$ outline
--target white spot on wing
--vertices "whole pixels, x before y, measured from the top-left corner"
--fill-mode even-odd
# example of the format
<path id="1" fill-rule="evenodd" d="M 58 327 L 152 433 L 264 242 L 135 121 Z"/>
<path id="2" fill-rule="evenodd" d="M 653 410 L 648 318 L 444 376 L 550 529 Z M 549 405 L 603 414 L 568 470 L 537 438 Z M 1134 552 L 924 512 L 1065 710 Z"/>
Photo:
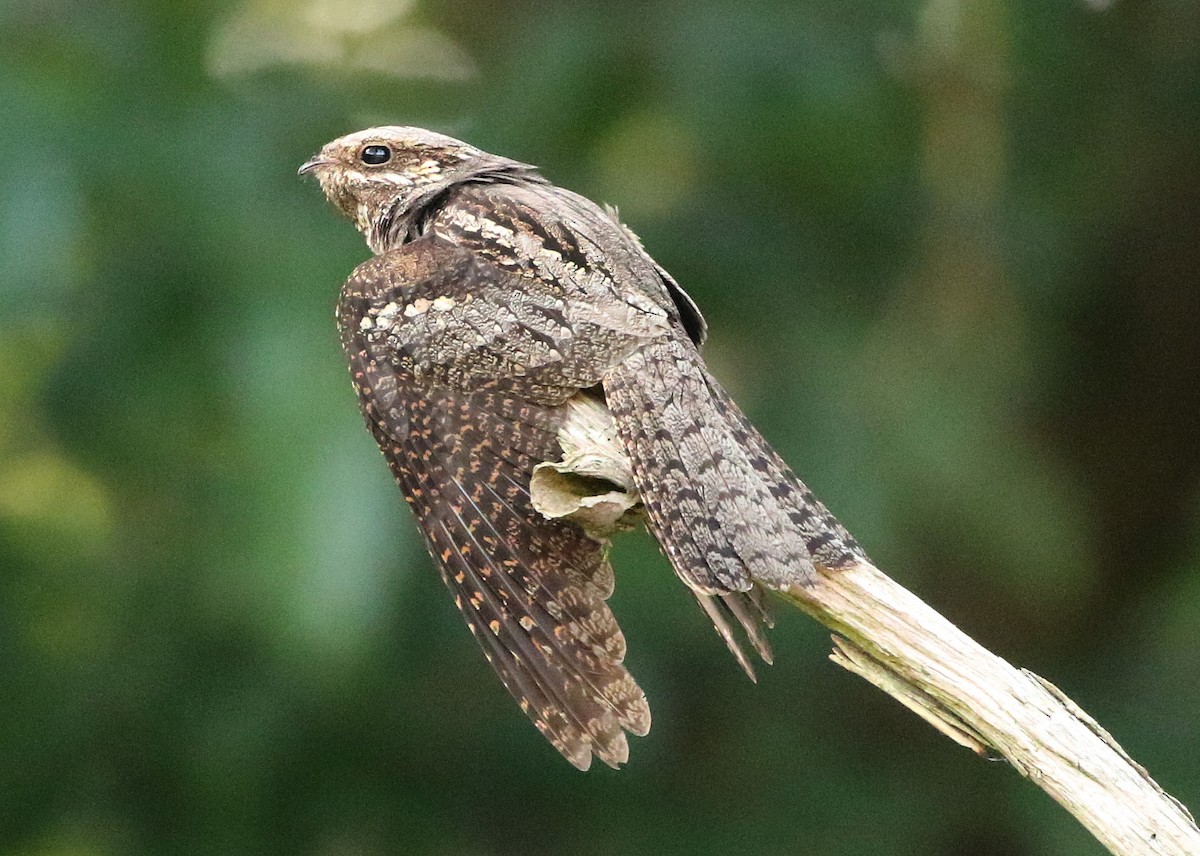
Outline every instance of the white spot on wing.
<path id="1" fill-rule="evenodd" d="M 405 306 L 404 311 L 404 315 L 409 318 L 424 314 L 428 310 L 432 302 L 424 298 L 418 298 L 411 303 Z"/>

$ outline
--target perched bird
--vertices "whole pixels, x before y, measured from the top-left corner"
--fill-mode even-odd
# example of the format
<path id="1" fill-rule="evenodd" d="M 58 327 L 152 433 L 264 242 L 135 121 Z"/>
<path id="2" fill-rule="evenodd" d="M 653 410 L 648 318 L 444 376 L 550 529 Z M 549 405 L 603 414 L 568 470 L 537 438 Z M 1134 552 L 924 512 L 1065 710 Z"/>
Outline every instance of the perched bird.
<path id="1" fill-rule="evenodd" d="M 764 591 L 811 580 L 815 564 L 834 569 L 865 557 L 856 542 L 783 462 L 709 373 L 698 351 L 707 329 L 697 305 L 609 211 L 544 179 L 535 168 L 425 129 L 389 126 L 354 133 L 331 142 L 299 170 L 316 176 L 327 198 L 362 231 L 374 256 L 354 270 L 343 287 L 336 314 L 361 409 L 424 534 L 429 550 L 488 661 L 535 726 L 576 768 L 587 769 L 594 755 L 615 768 L 629 757 L 625 731 L 644 736 L 651 723 L 646 697 L 622 664 L 627 646 L 606 601 L 614 588 L 605 535 L 568 518 L 552 519 L 534 507 L 530 485 L 536 466 L 563 458 L 564 439 L 581 413 L 600 414 L 614 426 L 650 530 L 746 671 L 754 676 L 733 627 L 769 662 Z"/>

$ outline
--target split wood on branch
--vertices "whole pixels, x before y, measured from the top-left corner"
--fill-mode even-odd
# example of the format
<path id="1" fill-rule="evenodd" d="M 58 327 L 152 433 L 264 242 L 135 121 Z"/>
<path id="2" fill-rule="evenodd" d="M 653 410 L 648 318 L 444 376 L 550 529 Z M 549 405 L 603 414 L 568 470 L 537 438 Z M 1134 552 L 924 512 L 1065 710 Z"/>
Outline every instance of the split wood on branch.
<path id="1" fill-rule="evenodd" d="M 924 602 L 867 562 L 833 571 L 819 571 L 815 581 L 783 589 L 782 597 L 834 631 L 832 660 L 888 693 L 951 739 L 980 754 L 1002 757 L 1073 814 L 1111 853 L 1121 856 L 1193 856 L 1200 853 L 1200 832 L 1187 809 L 1167 793 L 1092 718 L 1049 682 L 990 653 Z M 599 535 L 610 533 L 619 517 L 637 505 L 630 466 L 605 411 L 597 407 L 592 419 L 573 419 L 574 434 L 559 437 L 565 451 L 564 461 L 540 465 L 531 485 L 535 504 L 548 517 L 567 517 Z"/>
<path id="2" fill-rule="evenodd" d="M 1051 686 L 991 655 L 874 567 L 854 538 L 793 473 L 708 371 L 699 352 L 707 329 L 698 307 L 612 212 L 549 182 L 533 167 L 421 128 L 384 125 L 334 139 L 299 170 L 316 176 L 328 200 L 355 222 L 374 254 L 345 280 L 337 307 L 340 331 L 364 418 L 416 516 L 436 565 L 488 661 L 528 718 L 570 763 L 585 770 L 595 757 L 616 768 L 629 758 L 626 734 L 643 735 L 651 727 L 648 701 L 624 665 L 625 639 L 606 601 L 614 585 L 603 542 L 640 512 L 673 565 L 748 675 L 754 671 L 741 637 L 768 662 L 766 591 L 779 593 L 838 632 L 836 661 L 870 679 L 965 746 L 1002 755 L 1072 811 L 1116 854 L 1200 854 L 1200 835 L 1187 813 L 1156 786 L 1097 725 Z"/>

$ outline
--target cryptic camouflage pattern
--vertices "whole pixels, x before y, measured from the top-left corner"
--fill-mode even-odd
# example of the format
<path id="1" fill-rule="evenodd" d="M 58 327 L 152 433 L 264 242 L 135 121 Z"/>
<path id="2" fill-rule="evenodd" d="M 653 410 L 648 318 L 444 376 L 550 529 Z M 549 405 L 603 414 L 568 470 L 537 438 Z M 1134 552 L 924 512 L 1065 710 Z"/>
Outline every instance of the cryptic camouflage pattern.
<path id="1" fill-rule="evenodd" d="M 376 255 L 353 272 L 342 290 L 337 317 L 363 414 L 414 512 L 441 574 L 489 662 L 537 728 L 573 765 L 586 770 L 593 755 L 614 767 L 628 758 L 625 731 L 642 736 L 650 727 L 650 711 L 641 690 L 622 664 L 626 642 L 606 602 L 614 587 L 605 547 L 568 521 L 545 519 L 531 505 L 529 483 L 535 465 L 562 458 L 558 437 L 572 395 L 604 396 L 630 459 L 650 530 L 748 674 L 754 674 L 733 627 L 769 662 L 763 590 L 811 579 L 814 564 L 835 568 L 864 557 L 858 545 L 787 467 L 707 371 L 698 351 L 706 328 L 694 303 L 612 215 L 582 197 L 549 184 L 530 167 L 420 129 L 387 126 L 337 139 L 301 169 L 316 173 L 328 198 L 356 222 Z M 371 146 L 386 148 L 387 162 L 369 164 Z"/>

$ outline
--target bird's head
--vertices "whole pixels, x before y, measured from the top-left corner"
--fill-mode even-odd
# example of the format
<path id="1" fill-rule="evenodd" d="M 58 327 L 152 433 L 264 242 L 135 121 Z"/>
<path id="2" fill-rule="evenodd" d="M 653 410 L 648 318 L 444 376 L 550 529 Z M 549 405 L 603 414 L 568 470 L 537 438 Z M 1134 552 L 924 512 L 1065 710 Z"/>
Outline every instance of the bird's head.
<path id="1" fill-rule="evenodd" d="M 316 175 L 326 197 L 343 213 L 352 220 L 374 250 L 380 253 L 395 232 L 424 203 L 455 183 L 490 174 L 533 169 L 517 162 L 489 154 L 457 139 L 415 127 L 383 126 L 360 131 L 334 140 L 323 147 L 319 153 L 301 166 L 298 173 Z"/>

